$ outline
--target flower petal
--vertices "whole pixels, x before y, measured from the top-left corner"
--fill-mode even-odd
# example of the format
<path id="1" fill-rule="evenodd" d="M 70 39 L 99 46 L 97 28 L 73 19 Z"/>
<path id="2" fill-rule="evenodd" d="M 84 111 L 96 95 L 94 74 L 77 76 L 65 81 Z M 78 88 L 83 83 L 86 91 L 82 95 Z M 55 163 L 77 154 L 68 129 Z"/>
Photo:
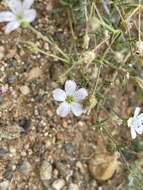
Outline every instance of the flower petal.
<path id="1" fill-rule="evenodd" d="M 134 128 L 132 126 L 131 128 L 131 135 L 132 139 L 135 139 L 136 137 L 136 132 Z"/>
<path id="2" fill-rule="evenodd" d="M 71 106 L 71 110 L 75 116 L 80 116 L 84 111 L 82 107 L 79 103 L 73 103 Z"/>
<path id="3" fill-rule="evenodd" d="M 36 17 L 36 11 L 33 9 L 28 10 L 24 11 L 24 20 L 28 21 L 29 23 L 33 21 L 34 21 L 34 20 Z"/>
<path id="4" fill-rule="evenodd" d="M 134 117 L 137 117 L 139 115 L 141 108 L 140 107 L 136 107 L 134 113 Z"/>
<path id="5" fill-rule="evenodd" d="M 12 11 L 13 13 L 17 14 L 23 10 L 22 8 L 22 4 L 21 0 L 7 0 L 8 5 Z"/>
<path id="6" fill-rule="evenodd" d="M 16 21 L 11 21 L 13 22 L 8 23 L 5 28 L 5 33 L 7 34 L 18 28 L 20 25 L 20 23 Z"/>
<path id="7" fill-rule="evenodd" d="M 138 119 L 142 121 L 143 121 L 143 113 L 142 113 L 138 115 Z"/>
<path id="8" fill-rule="evenodd" d="M 143 126 L 141 126 L 135 129 L 137 133 L 141 135 L 143 132 Z"/>
<path id="9" fill-rule="evenodd" d="M 34 0 L 24 0 L 23 3 L 23 8 L 24 10 L 29 9 L 30 9 L 30 8 L 34 2 Z"/>
<path id="10" fill-rule="evenodd" d="M 70 112 L 70 105 L 65 102 L 61 103 L 59 107 L 57 109 L 57 114 L 62 117 L 66 117 Z"/>
<path id="11" fill-rule="evenodd" d="M 80 101 L 84 99 L 88 96 L 88 93 L 86 89 L 84 88 L 80 88 L 82 89 L 77 90 L 75 93 L 74 97 L 75 101 Z"/>
<path id="12" fill-rule="evenodd" d="M 130 117 L 127 122 L 128 123 L 128 127 L 132 127 L 132 125 L 133 117 Z"/>
<path id="13" fill-rule="evenodd" d="M 65 91 L 59 88 L 58 88 L 54 90 L 53 89 L 52 95 L 53 93 L 53 98 L 57 101 L 64 101 L 66 97 Z"/>
<path id="14" fill-rule="evenodd" d="M 66 81 L 65 86 L 65 90 L 67 95 L 74 95 L 77 85 L 76 85 L 75 81 L 71 80 L 67 80 L 69 81 Z"/>
<path id="15" fill-rule="evenodd" d="M 0 15 L 0 22 L 7 22 L 12 21 L 16 19 L 15 15 L 11 12 L 7 11 L 3 12 L 1 12 Z"/>

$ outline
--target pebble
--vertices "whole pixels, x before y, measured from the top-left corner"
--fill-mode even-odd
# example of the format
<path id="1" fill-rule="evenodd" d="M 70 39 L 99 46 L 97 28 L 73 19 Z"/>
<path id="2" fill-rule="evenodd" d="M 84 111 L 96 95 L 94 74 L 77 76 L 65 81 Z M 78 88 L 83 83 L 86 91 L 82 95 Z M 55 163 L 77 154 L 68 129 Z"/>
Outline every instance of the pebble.
<path id="1" fill-rule="evenodd" d="M 30 92 L 30 90 L 28 86 L 24 85 L 25 86 L 21 86 L 20 89 L 20 90 L 23 95 L 28 95 Z"/>
<path id="2" fill-rule="evenodd" d="M 11 59 L 8 63 L 8 66 L 14 68 L 16 68 L 17 64 L 17 61 L 15 59 Z"/>
<path id="3" fill-rule="evenodd" d="M 64 148 L 67 154 L 72 155 L 74 153 L 75 149 L 74 145 L 71 143 L 66 143 L 65 145 L 64 143 Z"/>
<path id="4" fill-rule="evenodd" d="M 95 154 L 89 161 L 89 171 L 91 175 L 93 178 L 94 179 L 100 181 L 100 182 L 103 181 L 109 180 L 114 174 L 118 168 L 119 166 L 118 158 L 119 156 L 118 152 L 116 152 L 113 154 L 112 155 L 107 152 L 105 153 L 100 153 L 97 155 Z M 106 163 L 105 161 L 106 159 Z"/>
<path id="5" fill-rule="evenodd" d="M 21 156 L 25 157 L 26 155 L 27 157 L 27 153 L 25 151 L 21 151 Z"/>
<path id="6" fill-rule="evenodd" d="M 80 190 L 78 185 L 73 183 L 71 183 L 68 188 L 68 190 Z"/>
<path id="7" fill-rule="evenodd" d="M 10 146 L 9 149 L 10 153 L 13 153 L 11 154 L 16 155 L 16 149 L 12 146 Z"/>
<path id="8" fill-rule="evenodd" d="M 16 82 L 17 80 L 17 79 L 16 75 L 10 75 L 9 77 L 8 75 L 7 82 L 10 84 L 12 84 Z"/>
<path id="9" fill-rule="evenodd" d="M 0 149 L 0 157 L 1 157 L 5 156 L 8 152 L 8 150 L 1 148 Z"/>
<path id="10" fill-rule="evenodd" d="M 3 46 L 0 46 L 0 59 L 1 61 L 4 57 L 5 56 L 4 52 L 5 50 Z"/>
<path id="11" fill-rule="evenodd" d="M 77 161 L 76 166 L 83 175 L 85 172 L 86 172 L 84 168 L 82 163 L 79 161 Z"/>
<path id="12" fill-rule="evenodd" d="M 40 177 L 45 187 L 46 186 L 47 187 L 49 185 L 49 181 L 52 177 L 52 171 L 53 169 L 51 163 L 50 164 L 49 160 L 44 160 L 41 166 L 40 171 Z"/>
<path id="13" fill-rule="evenodd" d="M 23 162 L 16 166 L 18 167 L 16 167 L 17 171 L 24 173 L 25 174 L 31 173 L 30 172 L 32 171 L 32 167 L 30 163 L 27 161 L 25 161 Z"/>
<path id="14" fill-rule="evenodd" d="M 56 162 L 55 163 L 56 167 L 58 170 L 61 176 L 65 177 L 69 175 L 70 172 L 71 174 L 70 168 L 68 168 L 68 165 L 59 161 L 58 161 Z"/>
<path id="15" fill-rule="evenodd" d="M 7 180 L 11 180 L 13 176 L 13 171 L 10 169 L 8 169 L 4 172 L 3 177 L 6 178 Z"/>
<path id="16" fill-rule="evenodd" d="M 0 183 L 0 189 L 4 190 L 8 190 L 9 185 L 9 181 L 7 180 L 6 180 Z"/>
<path id="17" fill-rule="evenodd" d="M 29 73 L 28 76 L 28 80 L 33 80 L 38 78 L 41 77 L 42 73 L 42 70 L 38 67 L 33 68 Z"/>
<path id="18" fill-rule="evenodd" d="M 21 116 L 18 120 L 18 122 L 19 126 L 25 129 L 26 131 L 30 126 L 31 122 L 30 119 L 24 116 Z"/>
<path id="19" fill-rule="evenodd" d="M 65 185 L 65 181 L 62 179 L 57 179 L 57 180 L 53 182 L 52 187 L 56 190 L 62 190 L 62 189 Z"/>
<path id="20" fill-rule="evenodd" d="M 49 50 L 49 44 L 47 43 L 44 44 L 44 49 L 47 50 Z"/>

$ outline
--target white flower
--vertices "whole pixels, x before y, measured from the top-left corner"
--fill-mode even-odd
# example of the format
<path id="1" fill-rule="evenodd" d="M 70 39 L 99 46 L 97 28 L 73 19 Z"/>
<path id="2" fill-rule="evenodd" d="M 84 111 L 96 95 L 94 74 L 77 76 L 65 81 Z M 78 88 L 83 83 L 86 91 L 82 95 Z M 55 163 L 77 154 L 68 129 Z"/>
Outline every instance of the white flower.
<path id="1" fill-rule="evenodd" d="M 11 13 L 10 11 L 6 11 L 0 12 L 0 22 L 8 22 L 8 23 L 5 28 L 5 33 L 7 34 L 11 32 L 21 26 L 23 27 L 27 27 L 36 17 L 36 12 L 35 10 L 30 8 L 34 0 L 23 0 L 25 1 L 17 0 L 6 0 L 6 1 L 8 5 L 11 10 Z"/>
<path id="2" fill-rule="evenodd" d="M 77 89 L 77 87 L 76 83 L 72 80 L 69 80 L 65 82 L 65 91 L 63 90 L 58 88 L 53 91 L 53 96 L 56 101 L 62 102 L 58 108 L 56 113 L 62 117 L 66 117 L 71 111 L 75 116 L 79 116 L 85 111 L 80 103 L 80 102 L 88 96 L 88 93 L 86 89 L 84 88 Z"/>
<path id="3" fill-rule="evenodd" d="M 138 134 L 136 133 L 141 134 L 143 133 L 143 113 L 139 114 L 140 112 L 140 108 L 138 107 L 137 106 L 134 112 L 134 116 L 129 118 L 128 121 L 128 127 L 130 127 L 131 133 L 132 140 L 133 139 L 135 139 L 137 135 Z"/>

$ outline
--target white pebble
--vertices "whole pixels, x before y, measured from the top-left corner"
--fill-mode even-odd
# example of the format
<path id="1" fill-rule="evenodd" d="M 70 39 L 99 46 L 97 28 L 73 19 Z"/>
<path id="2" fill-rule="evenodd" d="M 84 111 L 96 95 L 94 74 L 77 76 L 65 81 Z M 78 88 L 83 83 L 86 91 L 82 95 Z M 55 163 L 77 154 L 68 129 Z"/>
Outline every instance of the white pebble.
<path id="1" fill-rule="evenodd" d="M 29 87 L 24 85 L 25 86 L 21 86 L 20 89 L 20 90 L 23 95 L 27 95 L 31 92 L 30 91 Z"/>
<path id="2" fill-rule="evenodd" d="M 79 186 L 77 184 L 71 183 L 69 186 L 68 190 L 79 190 Z"/>
<path id="3" fill-rule="evenodd" d="M 61 190 L 65 185 L 65 181 L 63 179 L 59 179 L 55 181 L 54 182 L 52 185 L 53 188 L 55 188 L 55 190 Z"/>

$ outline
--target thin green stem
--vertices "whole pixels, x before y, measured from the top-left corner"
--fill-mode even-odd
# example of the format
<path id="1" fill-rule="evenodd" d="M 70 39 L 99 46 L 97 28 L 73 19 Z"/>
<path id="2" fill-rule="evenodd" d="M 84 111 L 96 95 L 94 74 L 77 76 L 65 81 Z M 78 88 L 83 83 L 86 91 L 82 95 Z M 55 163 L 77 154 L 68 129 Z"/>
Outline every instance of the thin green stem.
<path id="1" fill-rule="evenodd" d="M 55 48 L 63 57 L 69 61 L 69 56 L 64 53 L 61 49 L 60 47 L 59 49 L 59 47 L 56 43 L 51 41 L 48 37 L 43 35 L 41 32 L 37 31 L 34 27 L 30 26 L 30 29 L 40 38 L 44 41 L 48 42 L 48 43 L 54 47 L 55 47 Z"/>
<path id="2" fill-rule="evenodd" d="M 100 75 L 104 62 L 104 60 L 109 50 L 116 39 L 116 35 L 115 34 L 112 41 L 104 53 L 104 55 L 102 57 L 100 63 L 101 61 L 101 63 L 98 70 L 97 77 L 97 78 L 94 85 L 93 90 L 91 97 L 95 97 L 96 91 L 99 81 Z M 92 109 L 92 106 L 90 106 L 88 111 L 87 114 L 89 115 Z"/>

